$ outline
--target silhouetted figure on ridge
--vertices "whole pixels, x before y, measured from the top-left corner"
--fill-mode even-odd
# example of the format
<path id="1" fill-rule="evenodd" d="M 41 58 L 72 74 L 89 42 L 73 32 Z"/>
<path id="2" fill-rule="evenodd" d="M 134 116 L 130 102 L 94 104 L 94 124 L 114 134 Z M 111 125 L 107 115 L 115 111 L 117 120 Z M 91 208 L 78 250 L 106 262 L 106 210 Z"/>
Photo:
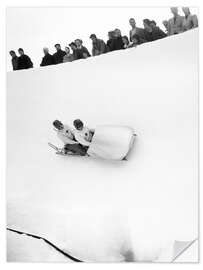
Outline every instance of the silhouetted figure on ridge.
<path id="1" fill-rule="evenodd" d="M 167 36 L 167 34 L 159 28 L 154 20 L 153 19 L 150 23 L 150 25 L 152 29 L 152 34 L 153 40 L 155 40 L 163 38 Z"/>
<path id="2" fill-rule="evenodd" d="M 120 29 L 115 29 L 114 32 L 114 38 L 115 36 L 113 43 L 113 49 L 116 50 L 124 49 L 124 44 L 122 38 Z"/>
<path id="3" fill-rule="evenodd" d="M 42 59 L 42 61 L 40 65 L 40 66 L 44 66 L 53 65 L 56 63 L 54 58 L 50 53 L 49 55 L 49 51 L 48 48 L 44 47 L 46 48 L 43 48 L 44 56 Z"/>
<path id="4" fill-rule="evenodd" d="M 145 34 L 145 37 L 148 43 L 149 42 L 153 41 L 166 37 L 167 35 L 158 27 L 157 27 L 155 22 L 153 21 L 148 20 L 150 19 L 144 19 L 143 22 Z"/>
<path id="5" fill-rule="evenodd" d="M 114 50 L 113 47 L 114 43 L 113 45 L 114 41 L 114 31 L 110 31 L 108 32 L 108 36 L 109 40 L 108 38 L 106 45 L 107 43 L 107 51 L 109 52 Z"/>
<path id="6" fill-rule="evenodd" d="M 122 38 L 120 29 L 116 29 L 113 31 L 109 31 L 108 34 L 109 40 L 107 42 L 108 51 L 113 51 L 117 50 L 124 49 L 124 44 Z"/>
<path id="7" fill-rule="evenodd" d="M 55 58 L 55 63 L 58 64 L 63 63 L 63 58 L 66 53 L 64 52 L 66 51 L 61 50 L 61 45 L 59 44 L 55 44 L 56 51 L 57 52 L 53 54 L 54 60 Z"/>
<path id="8" fill-rule="evenodd" d="M 130 41 L 132 41 L 132 37 L 135 35 L 139 36 L 140 43 L 142 43 L 146 42 L 145 33 L 144 29 L 142 28 L 137 27 L 136 24 L 135 20 L 134 18 L 130 18 L 129 23 L 132 28 L 130 31 L 129 35 L 130 39 Z"/>
<path id="9" fill-rule="evenodd" d="M 74 58 L 73 54 L 70 53 L 70 48 L 69 47 L 65 47 L 65 51 L 66 53 L 63 58 L 63 63 L 67 62 L 71 62 L 75 59 Z"/>
<path id="10" fill-rule="evenodd" d="M 76 38 L 75 43 L 77 47 L 76 52 L 76 59 L 83 59 L 87 58 L 91 56 L 89 52 L 86 47 L 82 45 L 82 41 L 81 39 L 77 39 Z"/>
<path id="11" fill-rule="evenodd" d="M 122 39 L 124 45 L 124 49 L 128 48 L 129 44 L 129 40 L 127 36 L 123 36 Z"/>
<path id="12" fill-rule="evenodd" d="M 182 10 L 185 16 L 183 18 L 183 31 L 186 31 L 191 29 L 194 28 L 198 27 L 198 19 L 196 15 L 192 15 L 190 12 L 190 11 L 189 7 L 182 7 Z"/>
<path id="13" fill-rule="evenodd" d="M 21 48 L 19 48 L 18 51 L 20 55 L 18 58 L 18 68 L 19 70 L 24 69 L 26 69 L 33 68 L 33 64 L 30 58 L 30 57 L 25 54 L 24 55 L 24 50 Z"/>
<path id="14" fill-rule="evenodd" d="M 90 38 L 92 41 L 92 56 L 95 56 L 106 53 L 107 51 L 106 45 L 104 41 L 102 39 L 98 39 L 95 34 L 92 34 L 91 33 Z"/>
<path id="15" fill-rule="evenodd" d="M 12 58 L 11 60 L 13 69 L 14 71 L 17 70 L 18 70 L 18 58 L 15 52 L 16 51 L 11 50 L 10 53 L 10 54 Z"/>
<path id="16" fill-rule="evenodd" d="M 75 43 L 73 42 L 72 41 L 69 45 L 70 49 L 71 47 L 73 58 L 73 60 L 76 60 L 77 58 L 77 47 Z"/>
<path id="17" fill-rule="evenodd" d="M 182 31 L 183 33 L 183 17 L 178 14 L 178 8 L 176 7 L 171 7 L 171 11 L 173 15 L 173 16 L 170 20 L 169 18 L 168 25 L 168 35 L 172 35 L 181 33 Z"/>

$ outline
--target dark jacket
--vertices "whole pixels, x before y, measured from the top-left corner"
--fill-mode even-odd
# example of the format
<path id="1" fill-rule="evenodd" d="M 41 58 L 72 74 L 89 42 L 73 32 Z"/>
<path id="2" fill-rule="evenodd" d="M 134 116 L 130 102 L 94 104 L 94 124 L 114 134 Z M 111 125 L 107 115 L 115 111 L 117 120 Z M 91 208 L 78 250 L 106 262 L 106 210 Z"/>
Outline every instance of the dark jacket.
<path id="1" fill-rule="evenodd" d="M 122 39 L 122 38 L 120 35 L 118 38 L 117 36 L 114 40 L 113 38 L 114 42 L 113 40 L 113 49 L 116 50 L 124 49 L 124 45 Z"/>
<path id="2" fill-rule="evenodd" d="M 86 57 L 90 57 L 91 56 L 89 52 L 86 47 L 82 46 L 80 47 L 82 48 L 77 48 L 75 51 L 75 56 L 77 60 L 80 59 L 85 59 Z"/>
<path id="3" fill-rule="evenodd" d="M 114 50 L 114 39 L 112 38 L 108 40 L 107 43 L 107 51 L 109 52 Z"/>
<path id="4" fill-rule="evenodd" d="M 66 54 L 66 52 L 60 49 L 61 50 L 59 50 L 55 53 L 53 55 L 55 62 L 55 64 L 63 63 L 63 58 Z"/>
<path id="5" fill-rule="evenodd" d="M 108 40 L 107 43 L 108 51 L 113 51 L 117 50 L 124 49 L 124 46 L 121 35 L 120 37 L 116 37 Z"/>
<path id="6" fill-rule="evenodd" d="M 12 62 L 13 70 L 18 70 L 18 58 L 19 57 L 16 56 L 12 57 L 11 62 Z"/>
<path id="7" fill-rule="evenodd" d="M 132 37 L 136 34 L 138 37 L 139 35 L 140 44 L 146 42 L 145 31 L 143 28 L 140 28 L 136 27 L 135 29 L 131 29 L 130 32 L 129 37 L 130 35 L 130 40 L 132 43 Z"/>
<path id="8" fill-rule="evenodd" d="M 166 33 L 165 33 L 158 27 L 154 27 L 152 31 L 152 36 L 153 40 L 157 40 L 163 38 L 167 36 Z"/>
<path id="9" fill-rule="evenodd" d="M 145 36 L 146 43 L 147 42 L 149 42 L 153 41 L 152 32 L 150 32 L 146 30 L 144 30 Z"/>
<path id="10" fill-rule="evenodd" d="M 151 32 L 145 30 L 145 37 L 147 42 L 149 42 L 157 40 L 163 38 L 167 36 L 159 27 L 154 27 Z"/>
<path id="11" fill-rule="evenodd" d="M 92 43 L 93 46 L 92 51 L 92 55 L 94 56 L 102 54 L 107 52 L 107 50 L 106 45 L 104 41 L 100 39 L 97 39 L 96 41 Z"/>
<path id="12" fill-rule="evenodd" d="M 28 56 L 24 54 L 18 57 L 18 68 L 19 70 L 24 69 L 26 69 L 33 68 L 33 64 L 29 56 Z"/>
<path id="13" fill-rule="evenodd" d="M 52 55 L 48 54 L 47 54 L 42 58 L 42 62 L 41 62 L 40 66 L 44 66 L 56 64 L 55 59 Z"/>

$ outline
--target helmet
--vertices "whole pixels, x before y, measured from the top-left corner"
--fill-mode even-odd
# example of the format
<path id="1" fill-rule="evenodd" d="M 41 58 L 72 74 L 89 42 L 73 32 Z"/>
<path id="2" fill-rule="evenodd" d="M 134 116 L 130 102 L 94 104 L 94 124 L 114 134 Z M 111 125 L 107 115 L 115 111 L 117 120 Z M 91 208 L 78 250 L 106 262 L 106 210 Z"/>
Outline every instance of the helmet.
<path id="1" fill-rule="evenodd" d="M 63 125 L 61 121 L 57 120 L 56 119 L 53 123 L 54 127 L 58 129 L 59 130 L 63 129 Z"/>
<path id="2" fill-rule="evenodd" d="M 83 123 L 80 119 L 76 119 L 76 121 L 75 119 L 73 123 L 76 129 L 80 129 L 83 128 L 84 124 Z"/>

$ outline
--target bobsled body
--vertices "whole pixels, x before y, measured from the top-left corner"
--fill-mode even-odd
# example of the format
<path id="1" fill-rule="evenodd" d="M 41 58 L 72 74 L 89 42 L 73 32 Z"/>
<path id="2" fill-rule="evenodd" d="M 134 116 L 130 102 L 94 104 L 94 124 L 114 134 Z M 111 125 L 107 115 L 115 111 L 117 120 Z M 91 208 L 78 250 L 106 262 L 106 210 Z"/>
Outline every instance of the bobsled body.
<path id="1" fill-rule="evenodd" d="M 99 126 L 95 128 L 95 132 L 91 143 L 87 152 L 89 156 L 94 157 L 111 160 L 121 160 L 127 156 L 130 150 L 133 146 L 134 138 L 135 138 L 134 134 L 134 130 L 132 128 L 125 126 Z"/>

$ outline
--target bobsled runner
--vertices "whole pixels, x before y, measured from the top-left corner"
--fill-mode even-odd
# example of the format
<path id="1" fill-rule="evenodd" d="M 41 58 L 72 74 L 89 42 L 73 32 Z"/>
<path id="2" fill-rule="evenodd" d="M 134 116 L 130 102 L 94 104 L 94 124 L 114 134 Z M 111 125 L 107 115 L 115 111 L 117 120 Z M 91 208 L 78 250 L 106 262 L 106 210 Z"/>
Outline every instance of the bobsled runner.
<path id="1" fill-rule="evenodd" d="M 64 148 L 60 148 L 49 142 L 48 145 L 56 151 L 56 154 L 65 156 L 70 155 L 75 155 L 73 152 L 69 151 L 65 151 Z"/>

